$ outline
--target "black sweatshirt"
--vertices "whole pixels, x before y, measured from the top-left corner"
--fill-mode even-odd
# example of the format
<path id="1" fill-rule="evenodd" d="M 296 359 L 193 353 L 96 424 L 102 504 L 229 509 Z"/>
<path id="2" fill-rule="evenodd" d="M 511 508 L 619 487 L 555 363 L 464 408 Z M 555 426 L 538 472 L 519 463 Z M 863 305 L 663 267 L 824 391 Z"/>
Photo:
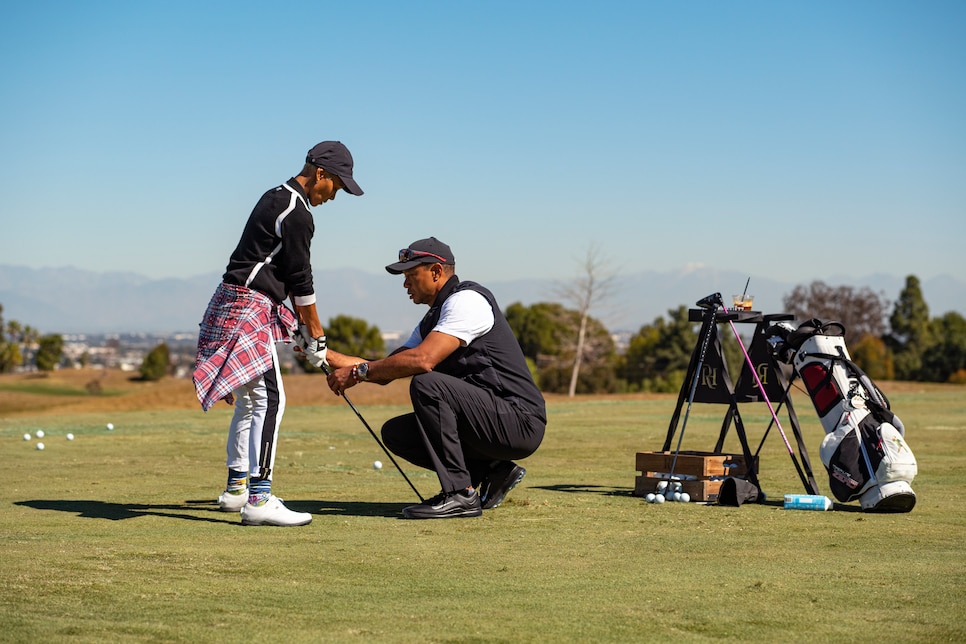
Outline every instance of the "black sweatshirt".
<path id="1" fill-rule="evenodd" d="M 308 207 L 307 195 L 301 185 L 293 178 L 282 185 L 267 191 L 256 204 L 248 220 L 239 242 L 230 259 L 223 278 L 226 283 L 248 287 L 264 293 L 280 304 L 292 292 L 298 305 L 314 304 L 315 300 L 310 254 L 311 241 L 314 234 L 314 221 Z M 257 267 L 257 271 L 252 278 L 252 272 Z"/>

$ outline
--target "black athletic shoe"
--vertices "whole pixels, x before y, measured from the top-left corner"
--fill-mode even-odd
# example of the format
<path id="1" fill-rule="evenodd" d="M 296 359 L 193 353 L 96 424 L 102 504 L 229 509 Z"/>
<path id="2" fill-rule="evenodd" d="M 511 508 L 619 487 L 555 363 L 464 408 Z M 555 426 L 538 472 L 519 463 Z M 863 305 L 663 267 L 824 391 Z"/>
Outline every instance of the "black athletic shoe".
<path id="1" fill-rule="evenodd" d="M 446 493 L 442 493 L 417 505 L 409 506 L 403 509 L 402 513 L 404 518 L 413 519 L 430 519 L 476 517 L 482 515 L 481 501 L 475 490 Z"/>
<path id="2" fill-rule="evenodd" d="M 524 468 L 510 461 L 501 464 L 489 474 L 487 478 L 481 483 L 480 492 L 483 509 L 493 509 L 499 506 L 507 495 L 523 478 L 526 473 Z"/>

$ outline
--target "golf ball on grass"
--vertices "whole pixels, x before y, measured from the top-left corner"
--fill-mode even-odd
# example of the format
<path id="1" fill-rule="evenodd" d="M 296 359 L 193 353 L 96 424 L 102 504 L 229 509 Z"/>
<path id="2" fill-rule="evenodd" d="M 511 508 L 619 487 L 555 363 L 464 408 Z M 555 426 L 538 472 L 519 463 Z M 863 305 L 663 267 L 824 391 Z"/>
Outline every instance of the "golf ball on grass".
<path id="1" fill-rule="evenodd" d="M 111 424 L 110 422 L 106 424 L 106 428 L 108 431 L 112 431 L 114 430 L 114 426 L 112 422 Z"/>
<path id="2" fill-rule="evenodd" d="M 666 499 L 664 495 L 662 494 L 657 494 L 655 497 L 655 503 L 660 504 L 664 503 Z"/>
<path id="3" fill-rule="evenodd" d="M 649 503 L 654 503 L 657 496 L 653 493 L 648 493 L 645 498 L 646 502 Z"/>
<path id="4" fill-rule="evenodd" d="M 39 439 L 39 438 L 43 438 L 45 436 L 45 432 L 42 430 L 38 430 L 35 432 L 35 436 Z"/>
<path id="5" fill-rule="evenodd" d="M 23 434 L 23 440 L 27 441 L 31 440 L 32 436 L 28 433 L 24 433 L 26 434 Z"/>
<path id="6" fill-rule="evenodd" d="M 74 436 L 72 433 L 68 433 L 66 436 L 66 438 L 69 442 L 70 441 L 74 440 Z"/>
<path id="7" fill-rule="evenodd" d="M 687 492 L 682 492 L 680 495 L 680 501 L 686 503 L 690 502 L 690 496 Z"/>
<path id="8" fill-rule="evenodd" d="M 373 462 L 373 469 L 378 470 L 382 469 L 382 462 L 377 460 Z"/>
<path id="9" fill-rule="evenodd" d="M 43 442 L 38 442 L 36 445 L 36 449 L 41 451 L 45 449 L 45 446 Z"/>

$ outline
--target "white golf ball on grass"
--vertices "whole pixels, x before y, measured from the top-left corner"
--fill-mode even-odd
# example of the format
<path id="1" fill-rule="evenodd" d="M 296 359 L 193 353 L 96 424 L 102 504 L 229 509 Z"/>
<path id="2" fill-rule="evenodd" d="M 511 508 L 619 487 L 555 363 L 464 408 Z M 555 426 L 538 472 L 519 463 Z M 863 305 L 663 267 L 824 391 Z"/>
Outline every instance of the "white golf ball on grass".
<path id="1" fill-rule="evenodd" d="M 42 430 L 36 430 L 35 435 L 38 439 L 41 438 L 43 438 L 45 436 L 45 432 Z"/>
<path id="2" fill-rule="evenodd" d="M 653 493 L 648 493 L 645 497 L 646 502 L 649 503 L 654 503 L 657 496 Z"/>
<path id="3" fill-rule="evenodd" d="M 72 433 L 68 433 L 65 438 L 69 441 L 73 441 L 74 440 L 74 436 Z"/>
<path id="4" fill-rule="evenodd" d="M 114 430 L 114 426 L 112 422 L 111 424 L 110 422 L 106 424 L 106 427 L 107 431 L 112 431 Z"/>
<path id="5" fill-rule="evenodd" d="M 382 469 L 382 465 L 381 461 L 377 460 L 373 462 L 373 469 L 378 470 Z"/>
<path id="6" fill-rule="evenodd" d="M 655 503 L 659 504 L 663 504 L 666 500 L 664 495 L 662 494 L 657 494 L 655 497 Z"/>
<path id="7" fill-rule="evenodd" d="M 38 442 L 36 445 L 36 449 L 42 451 L 45 449 L 45 446 L 43 442 Z"/>
<path id="8" fill-rule="evenodd" d="M 32 437 L 31 434 L 27 433 L 23 434 L 23 440 L 26 441 L 30 441 Z"/>
<path id="9" fill-rule="evenodd" d="M 691 499 L 689 494 L 683 491 L 680 495 L 680 501 L 684 503 L 688 503 Z"/>

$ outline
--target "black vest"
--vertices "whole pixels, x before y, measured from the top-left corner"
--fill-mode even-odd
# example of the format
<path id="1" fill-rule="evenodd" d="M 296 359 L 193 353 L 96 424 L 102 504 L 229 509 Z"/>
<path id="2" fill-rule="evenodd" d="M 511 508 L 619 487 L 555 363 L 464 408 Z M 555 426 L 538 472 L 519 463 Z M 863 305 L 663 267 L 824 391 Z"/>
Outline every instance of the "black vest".
<path id="1" fill-rule="evenodd" d="M 491 292 L 479 284 L 472 282 L 462 282 L 454 275 L 445 284 L 419 326 L 421 337 L 426 338 L 438 322 L 443 304 L 448 297 L 457 292 L 468 289 L 483 295 L 491 306 L 494 317 L 494 324 L 492 329 L 466 346 L 461 346 L 435 367 L 434 371 L 456 377 L 492 392 L 498 397 L 508 400 L 522 410 L 539 418 L 542 422 L 546 422 L 545 402 L 531 375 L 524 356 L 518 342 Z"/>

